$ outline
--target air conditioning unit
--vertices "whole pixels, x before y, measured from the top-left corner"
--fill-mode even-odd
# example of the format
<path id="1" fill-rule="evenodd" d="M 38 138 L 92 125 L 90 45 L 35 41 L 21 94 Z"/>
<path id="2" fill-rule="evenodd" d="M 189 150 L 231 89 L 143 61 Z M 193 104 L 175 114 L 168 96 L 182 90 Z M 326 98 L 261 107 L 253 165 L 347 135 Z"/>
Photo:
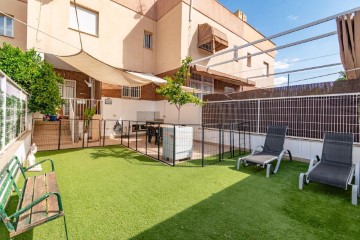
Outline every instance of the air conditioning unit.
<path id="1" fill-rule="evenodd" d="M 224 89 L 224 93 L 227 93 L 225 94 L 230 93 L 234 93 L 235 91 L 235 89 L 231 87 L 225 87 Z"/>

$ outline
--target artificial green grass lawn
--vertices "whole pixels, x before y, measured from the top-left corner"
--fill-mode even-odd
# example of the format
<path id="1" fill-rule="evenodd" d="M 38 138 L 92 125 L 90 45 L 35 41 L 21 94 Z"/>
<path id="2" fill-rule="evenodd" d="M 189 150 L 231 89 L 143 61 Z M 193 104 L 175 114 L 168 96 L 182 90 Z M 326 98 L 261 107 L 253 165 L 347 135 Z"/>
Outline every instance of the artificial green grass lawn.
<path id="1" fill-rule="evenodd" d="M 307 170 L 307 164 L 283 161 L 279 173 L 266 180 L 265 170 L 253 167 L 242 168 L 240 172 L 235 170 L 235 161 L 231 160 L 205 167 L 170 167 L 121 147 L 107 147 L 78 150 L 67 150 L 37 153 L 37 160 L 48 158 L 55 159 L 55 169 L 67 219 L 70 239 L 147 239 L 320 239 L 360 239 L 360 206 L 351 206 L 351 192 L 314 183 L 307 185 L 303 191 L 298 190 L 298 174 Z M 19 236 L 14 239 L 65 239 L 62 219 L 58 219 Z M 3 225 L 0 225 L 0 239 L 7 239 L 7 232 Z M 17 205 L 14 197 L 7 208 L 9 212 Z M 43 164 L 45 170 L 49 170 L 49 165 Z"/>

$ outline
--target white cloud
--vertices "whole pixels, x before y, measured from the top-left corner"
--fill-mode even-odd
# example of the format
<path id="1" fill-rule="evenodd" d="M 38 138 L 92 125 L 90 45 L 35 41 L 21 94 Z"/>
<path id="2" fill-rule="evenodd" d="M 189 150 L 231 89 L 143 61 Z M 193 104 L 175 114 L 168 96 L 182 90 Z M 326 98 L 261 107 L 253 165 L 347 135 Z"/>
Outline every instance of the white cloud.
<path id="1" fill-rule="evenodd" d="M 275 69 L 286 69 L 290 67 L 290 64 L 289 64 L 287 59 L 283 59 L 285 60 L 281 60 L 275 61 L 274 66 Z"/>
<path id="2" fill-rule="evenodd" d="M 294 21 L 298 19 L 298 16 L 292 14 L 288 16 L 288 19 L 292 21 Z"/>
<path id="3" fill-rule="evenodd" d="M 283 76 L 275 78 L 274 79 L 274 85 L 281 85 L 287 83 L 288 79 L 287 77 Z"/>
<path id="4" fill-rule="evenodd" d="M 275 61 L 274 66 L 275 69 L 289 69 L 287 68 L 291 67 L 292 63 L 294 63 L 300 61 L 300 59 L 298 58 L 289 59 L 285 58 L 286 59 L 280 60 Z"/>

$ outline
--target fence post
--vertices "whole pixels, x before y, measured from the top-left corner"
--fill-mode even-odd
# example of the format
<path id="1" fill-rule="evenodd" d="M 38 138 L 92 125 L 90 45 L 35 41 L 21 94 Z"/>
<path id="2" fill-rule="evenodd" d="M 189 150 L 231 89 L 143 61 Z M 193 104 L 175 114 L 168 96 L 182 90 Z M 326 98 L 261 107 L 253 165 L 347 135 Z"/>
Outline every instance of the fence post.
<path id="1" fill-rule="evenodd" d="M 84 146 L 85 138 L 84 140 L 85 134 L 85 120 L 86 122 L 85 118 L 83 121 L 83 125 L 82 138 L 82 148 L 84 148 Z"/>
<path id="2" fill-rule="evenodd" d="M 230 147 L 230 157 L 228 158 L 232 158 L 234 154 L 233 151 L 234 147 L 233 142 L 233 133 L 232 129 L 233 125 L 234 124 L 230 123 L 229 128 L 230 128 L 229 135 L 230 136 L 229 139 L 230 143 L 229 141 Z"/>
<path id="3" fill-rule="evenodd" d="M 225 128 L 223 123 L 222 128 L 222 142 L 221 146 L 222 148 L 221 161 L 225 160 L 224 159 L 225 151 L 225 145 L 224 147 L 225 143 Z"/>
<path id="4" fill-rule="evenodd" d="M 204 160 L 204 154 L 205 148 L 204 150 L 205 146 L 204 141 L 205 140 L 204 127 L 203 125 L 202 128 L 202 167 L 206 166 L 205 165 Z"/>
<path id="5" fill-rule="evenodd" d="M 124 125 L 123 120 L 121 120 L 121 124 L 122 130 L 120 134 L 120 142 L 122 146 L 123 144 L 123 137 Z"/>
<path id="6" fill-rule="evenodd" d="M 158 141 L 157 140 L 157 144 L 158 148 L 157 146 L 158 150 L 158 160 L 160 160 L 160 124 L 158 124 L 158 135 L 157 137 L 155 133 L 155 143 L 156 141 L 156 137 Z"/>
<path id="7" fill-rule="evenodd" d="M 241 124 L 240 122 L 237 126 L 237 129 L 239 133 L 238 138 L 238 153 L 240 157 L 241 153 Z"/>
<path id="8" fill-rule="evenodd" d="M 106 127 L 106 120 L 104 120 L 103 133 L 103 146 L 105 146 L 105 141 Z"/>
<path id="9" fill-rule="evenodd" d="M 138 148 L 138 131 L 140 128 L 138 121 L 136 123 L 138 127 L 138 130 L 135 129 L 136 144 L 135 149 L 137 152 Z"/>
<path id="10" fill-rule="evenodd" d="M 148 130 L 149 132 L 148 127 L 148 122 L 146 122 L 146 127 L 145 142 L 145 155 L 149 155 L 147 153 L 148 139 Z"/>
<path id="11" fill-rule="evenodd" d="M 131 123 L 132 122 L 128 121 L 128 148 L 130 148 L 130 133 Z"/>
<path id="12" fill-rule="evenodd" d="M 257 123 L 257 134 L 259 134 L 260 130 L 260 106 L 261 102 L 259 98 L 258 103 L 258 112 L 257 116 L 258 114 Z"/>
<path id="13" fill-rule="evenodd" d="M 61 144 L 61 122 L 63 121 L 59 120 L 59 131 L 58 146 L 58 150 L 60 150 Z"/>
<path id="14" fill-rule="evenodd" d="M 222 146 L 221 148 L 221 141 L 222 143 L 221 138 L 222 138 L 221 129 L 222 125 L 220 123 L 219 126 L 219 162 L 221 162 L 221 150 Z"/>
<path id="15" fill-rule="evenodd" d="M 176 153 L 176 125 L 174 125 L 173 128 L 173 165 L 175 168 Z"/>

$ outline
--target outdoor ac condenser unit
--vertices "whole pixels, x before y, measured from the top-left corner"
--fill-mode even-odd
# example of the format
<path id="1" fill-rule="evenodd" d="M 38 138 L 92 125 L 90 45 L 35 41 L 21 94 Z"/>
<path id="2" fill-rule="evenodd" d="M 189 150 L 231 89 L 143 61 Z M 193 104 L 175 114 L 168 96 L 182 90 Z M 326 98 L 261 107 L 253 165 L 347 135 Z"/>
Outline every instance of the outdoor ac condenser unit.
<path id="1" fill-rule="evenodd" d="M 174 127 L 163 127 L 163 159 L 169 161 L 173 161 L 174 157 L 174 149 L 175 151 L 175 161 L 190 159 L 192 157 L 193 149 L 193 128 L 189 127 L 177 126 L 175 129 L 175 138 L 174 135 Z M 174 144 L 174 138 L 175 140 L 175 147 Z"/>

